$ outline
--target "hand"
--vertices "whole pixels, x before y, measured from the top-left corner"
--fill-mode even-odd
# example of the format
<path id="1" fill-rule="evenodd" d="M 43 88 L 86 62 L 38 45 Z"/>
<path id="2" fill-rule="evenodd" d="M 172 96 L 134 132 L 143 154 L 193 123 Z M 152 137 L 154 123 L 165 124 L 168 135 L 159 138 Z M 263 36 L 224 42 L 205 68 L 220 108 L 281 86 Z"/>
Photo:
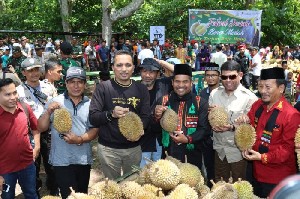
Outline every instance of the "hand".
<path id="1" fill-rule="evenodd" d="M 13 66 L 11 64 L 10 66 L 9 64 L 8 69 L 11 73 L 15 73 L 15 70 Z"/>
<path id="2" fill-rule="evenodd" d="M 155 114 L 154 115 L 156 119 L 161 119 L 163 112 L 167 110 L 169 108 L 167 106 L 157 105 L 155 108 Z"/>
<path id="3" fill-rule="evenodd" d="M 39 155 L 40 149 L 40 147 L 36 146 L 35 147 L 33 150 L 33 160 L 35 161 Z"/>
<path id="4" fill-rule="evenodd" d="M 64 134 L 63 138 L 65 141 L 66 142 L 69 144 L 82 144 L 83 139 L 79 136 L 78 136 L 71 131 L 67 132 L 69 133 Z"/>
<path id="5" fill-rule="evenodd" d="M 241 115 L 233 121 L 238 125 L 245 124 L 246 122 L 246 124 L 250 123 L 250 119 L 249 118 L 246 114 L 243 114 Z"/>
<path id="6" fill-rule="evenodd" d="M 0 193 L 2 191 L 3 187 L 2 186 L 5 182 L 4 178 L 1 176 L 0 177 Z"/>
<path id="7" fill-rule="evenodd" d="M 212 126 L 212 130 L 216 132 L 217 133 L 221 133 L 227 131 L 231 131 L 233 128 L 234 127 L 230 124 L 226 124 L 228 125 L 217 125 L 213 127 Z"/>
<path id="8" fill-rule="evenodd" d="M 255 151 L 252 149 L 248 149 L 242 152 L 243 159 L 244 158 L 248 160 L 256 160 L 260 161 L 261 159 L 261 154 L 259 152 Z"/>
<path id="9" fill-rule="evenodd" d="M 61 108 L 61 105 L 57 102 L 53 102 L 49 104 L 47 111 L 50 115 L 54 112 L 54 110 Z"/>
<path id="10" fill-rule="evenodd" d="M 127 112 L 128 113 L 129 112 L 129 108 L 124 108 L 119 106 L 115 106 L 115 107 L 112 113 L 112 117 L 115 118 L 120 118 L 125 116 Z"/>
<path id="11" fill-rule="evenodd" d="M 175 131 L 172 133 L 170 133 L 170 136 L 174 142 L 178 144 L 180 143 L 184 143 L 184 144 L 188 143 L 188 139 L 186 135 L 184 135 L 182 131 Z"/>

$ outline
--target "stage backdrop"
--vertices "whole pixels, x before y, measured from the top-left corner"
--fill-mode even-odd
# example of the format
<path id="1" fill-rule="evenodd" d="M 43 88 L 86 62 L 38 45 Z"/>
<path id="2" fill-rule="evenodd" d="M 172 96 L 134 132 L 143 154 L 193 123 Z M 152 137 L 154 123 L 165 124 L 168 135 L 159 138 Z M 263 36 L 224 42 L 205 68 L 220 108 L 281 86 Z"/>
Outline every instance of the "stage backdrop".
<path id="1" fill-rule="evenodd" d="M 249 10 L 207 10 L 189 9 L 189 40 L 205 40 L 205 43 L 209 41 L 213 44 L 222 43 L 234 43 L 238 40 L 242 42 L 250 42 L 254 46 L 258 46 L 260 41 L 261 22 L 261 18 L 262 10 L 255 11 Z"/>

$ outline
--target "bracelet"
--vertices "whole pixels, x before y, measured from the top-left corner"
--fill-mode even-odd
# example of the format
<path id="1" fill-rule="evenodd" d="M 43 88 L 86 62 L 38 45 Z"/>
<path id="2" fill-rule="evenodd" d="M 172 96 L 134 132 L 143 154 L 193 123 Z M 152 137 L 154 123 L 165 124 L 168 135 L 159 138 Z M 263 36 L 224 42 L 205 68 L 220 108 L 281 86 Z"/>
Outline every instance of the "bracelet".
<path id="1" fill-rule="evenodd" d="M 81 146 L 82 145 L 84 141 L 82 137 L 81 136 L 77 136 L 81 139 L 81 142 L 78 144 L 76 145 Z"/>

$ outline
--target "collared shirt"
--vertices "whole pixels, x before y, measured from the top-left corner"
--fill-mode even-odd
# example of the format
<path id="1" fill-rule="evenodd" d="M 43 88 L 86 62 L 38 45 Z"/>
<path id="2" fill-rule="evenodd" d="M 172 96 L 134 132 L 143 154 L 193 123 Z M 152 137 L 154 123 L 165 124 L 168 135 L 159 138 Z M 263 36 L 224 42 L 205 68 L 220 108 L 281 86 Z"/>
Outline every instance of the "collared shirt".
<path id="1" fill-rule="evenodd" d="M 259 100 L 254 103 L 251 109 L 248 114 L 250 119 L 250 123 L 254 126 L 255 113 L 260 106 L 263 105 L 263 111 L 258 121 L 256 131 L 256 141 L 253 147 L 254 151 L 258 151 L 259 145 L 261 144 L 261 140 L 262 134 L 266 124 L 274 110 L 278 108 L 279 112 L 272 134 L 271 141 L 269 145 L 269 151 L 265 153 L 266 157 L 265 164 L 260 161 L 253 161 L 254 176 L 256 180 L 260 182 L 273 184 L 277 184 L 281 181 L 288 176 L 295 174 L 297 173 L 295 158 L 294 153 L 295 147 L 294 140 L 295 134 L 300 123 L 300 113 L 294 108 L 290 104 L 284 97 L 280 97 L 282 98 L 269 109 L 263 104 L 262 100 Z"/>
<path id="2" fill-rule="evenodd" d="M 262 67 L 261 62 L 261 58 L 259 54 L 257 53 L 252 59 L 252 64 L 258 63 L 257 64 L 256 66 L 252 68 L 253 72 L 253 75 L 258 76 L 260 76 Z"/>
<path id="3" fill-rule="evenodd" d="M 0 106 L 0 160 L 0 175 L 9 173 L 19 171 L 25 168 L 33 162 L 33 151 L 29 140 L 27 124 L 27 117 L 25 112 L 22 106 L 18 103 L 17 107 L 14 113 L 12 114 L 6 111 Z M 27 106 L 31 130 L 37 130 L 37 120 L 29 106 Z"/>
<path id="4" fill-rule="evenodd" d="M 59 137 L 59 134 L 53 125 L 54 114 L 51 114 L 50 121 L 51 142 L 51 146 L 49 158 L 49 163 L 54 166 L 67 166 L 71 164 L 78 164 L 83 165 L 92 164 L 92 152 L 90 143 L 84 143 L 79 146 L 75 144 L 69 144 Z M 71 131 L 78 136 L 82 135 L 86 132 L 93 127 L 90 123 L 88 117 L 89 112 L 88 111 L 90 103 L 90 99 L 88 97 L 84 96 L 81 101 L 75 106 L 73 102 L 69 97 L 66 92 L 63 94 L 61 94 L 56 97 L 51 99 L 45 106 L 45 112 L 51 102 L 58 102 L 61 106 L 69 111 L 72 117 L 72 127 Z"/>
<path id="5" fill-rule="evenodd" d="M 247 114 L 250 109 L 252 105 L 258 98 L 249 90 L 244 87 L 240 84 L 234 92 L 229 96 L 225 91 L 225 87 L 221 86 L 213 90 L 210 95 L 209 100 L 209 105 L 215 105 L 224 107 L 228 114 L 229 121 L 227 123 L 232 124 L 236 118 L 242 114 Z M 224 131 L 226 132 L 219 133 L 213 132 L 213 141 L 214 139 L 213 147 L 217 152 L 220 159 L 223 160 L 226 156 L 228 163 L 239 162 L 242 158 L 241 152 L 237 147 L 235 143 L 234 135 L 234 131 Z"/>

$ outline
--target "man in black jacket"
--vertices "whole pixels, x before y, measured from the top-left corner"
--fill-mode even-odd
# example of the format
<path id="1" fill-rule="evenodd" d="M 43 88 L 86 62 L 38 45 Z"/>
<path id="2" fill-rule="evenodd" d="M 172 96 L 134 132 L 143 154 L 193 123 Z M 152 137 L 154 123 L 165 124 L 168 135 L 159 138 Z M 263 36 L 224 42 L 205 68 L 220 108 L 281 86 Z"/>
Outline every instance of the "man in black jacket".
<path id="1" fill-rule="evenodd" d="M 234 59 L 236 61 L 241 65 L 241 72 L 243 72 L 242 83 L 242 84 L 245 88 L 249 89 L 250 85 L 249 67 L 250 60 L 250 56 L 249 54 L 245 54 L 245 47 L 244 45 L 240 45 L 239 47 L 238 45 L 239 52 L 235 54 Z"/>

